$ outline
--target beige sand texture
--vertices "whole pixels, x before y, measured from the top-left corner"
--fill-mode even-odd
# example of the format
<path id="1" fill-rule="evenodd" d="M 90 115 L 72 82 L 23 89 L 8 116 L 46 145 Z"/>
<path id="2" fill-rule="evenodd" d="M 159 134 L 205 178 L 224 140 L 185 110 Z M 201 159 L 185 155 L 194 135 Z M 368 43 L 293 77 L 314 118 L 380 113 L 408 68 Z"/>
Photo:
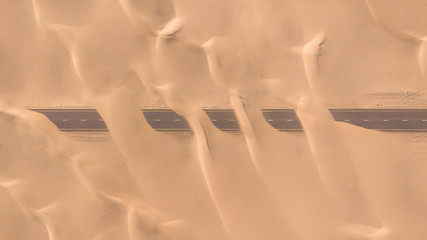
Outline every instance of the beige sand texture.
<path id="1" fill-rule="evenodd" d="M 37 0 L 2 0 L 0 8 L 0 239 L 99 240 L 348 240 L 427 240 L 427 157 L 425 135 L 382 133 L 334 121 L 327 108 L 398 107 L 408 108 L 427 107 L 425 94 L 427 65 L 427 2 L 422 0 L 347 0 L 232 0 L 67 0 L 59 1 Z M 103 141 L 79 141 L 60 131 L 43 115 L 27 110 L 28 107 L 61 107 L 92 106 L 99 112 L 110 130 L 108 134 L 94 136 Z M 188 119 L 193 134 L 165 134 L 154 131 L 145 120 L 140 107 L 169 107 Z M 297 134 L 276 131 L 264 119 L 261 112 L 262 107 L 295 108 L 305 133 Z M 242 131 L 234 134 L 218 131 L 201 109 L 225 107 L 234 109 Z"/>

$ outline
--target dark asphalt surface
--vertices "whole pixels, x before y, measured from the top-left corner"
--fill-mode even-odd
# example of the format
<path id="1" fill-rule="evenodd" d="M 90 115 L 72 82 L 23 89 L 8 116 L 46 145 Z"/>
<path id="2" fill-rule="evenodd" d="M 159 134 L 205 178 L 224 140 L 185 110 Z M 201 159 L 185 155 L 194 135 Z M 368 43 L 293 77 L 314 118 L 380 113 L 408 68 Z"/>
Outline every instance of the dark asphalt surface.
<path id="1" fill-rule="evenodd" d="M 423 132 L 427 132 L 427 109 L 329 109 L 332 115 L 336 121 L 344 122 L 366 128 L 382 131 Z M 106 125 L 95 109 L 30 109 L 41 113 L 48 117 L 61 131 L 109 131 Z M 158 131 L 169 132 L 191 131 L 187 121 L 181 116 L 169 109 L 142 109 L 145 118 L 152 128 Z M 294 110 L 290 109 L 263 109 L 263 114 L 265 119 L 271 126 L 280 131 L 302 131 L 302 126 Z M 233 110 L 229 109 L 206 109 L 205 111 L 215 126 L 222 131 L 239 131 L 239 125 Z"/>

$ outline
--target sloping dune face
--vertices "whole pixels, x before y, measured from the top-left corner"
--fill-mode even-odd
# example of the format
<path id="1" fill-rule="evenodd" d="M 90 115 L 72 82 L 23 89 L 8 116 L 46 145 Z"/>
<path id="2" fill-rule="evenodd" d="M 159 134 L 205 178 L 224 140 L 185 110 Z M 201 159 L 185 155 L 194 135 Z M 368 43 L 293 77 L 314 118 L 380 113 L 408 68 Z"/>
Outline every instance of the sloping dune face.
<path id="1" fill-rule="evenodd" d="M 322 1 L 300 0 L 78 0 L 50 1 L 46 0 L 2 0 L 0 8 L 0 239 L 99 240 L 129 239 L 188 240 L 427 240 L 427 166 L 425 152 L 414 153 L 414 141 L 410 136 L 373 131 L 335 121 L 327 108 L 367 108 L 377 106 L 365 93 L 391 90 L 424 92 L 427 68 L 427 5 L 425 1 L 326 0 Z M 81 142 L 73 140 L 42 115 L 26 109 L 27 107 L 89 106 L 96 108 L 108 126 L 110 138 L 103 142 Z M 169 107 L 186 118 L 193 134 L 167 134 L 156 132 L 148 125 L 141 111 L 142 106 Z M 305 131 L 301 134 L 279 132 L 271 127 L 262 116 L 262 107 L 294 108 Z M 242 132 L 228 133 L 217 130 L 202 108 L 232 108 Z"/>

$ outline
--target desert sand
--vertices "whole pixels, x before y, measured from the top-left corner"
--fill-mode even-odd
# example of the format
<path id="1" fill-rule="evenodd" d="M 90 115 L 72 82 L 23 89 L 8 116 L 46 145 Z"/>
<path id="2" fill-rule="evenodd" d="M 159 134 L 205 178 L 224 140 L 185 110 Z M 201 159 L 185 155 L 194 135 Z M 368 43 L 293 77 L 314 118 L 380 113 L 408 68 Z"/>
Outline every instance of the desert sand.
<path id="1" fill-rule="evenodd" d="M 348 0 L 253 0 L 70 0 L 58 1 L 36 0 L 5 0 L 0 3 L 0 239 L 99 240 L 129 239 L 186 240 L 425 240 L 427 236 L 427 139 L 423 133 L 406 134 L 378 132 L 334 121 L 327 108 L 427 108 L 427 2 L 422 0 Z M 60 131 L 43 115 L 27 109 L 32 107 L 73 108 L 77 106 L 96 108 L 108 126 L 109 133 L 71 135 Z M 168 107 L 186 117 L 194 134 L 165 134 L 154 131 L 144 119 L 140 107 Z M 303 126 L 305 133 L 295 134 L 275 131 L 264 119 L 261 112 L 262 107 L 294 108 Z M 233 108 L 242 131 L 234 134 L 219 131 L 204 113 L 202 108 Z"/>

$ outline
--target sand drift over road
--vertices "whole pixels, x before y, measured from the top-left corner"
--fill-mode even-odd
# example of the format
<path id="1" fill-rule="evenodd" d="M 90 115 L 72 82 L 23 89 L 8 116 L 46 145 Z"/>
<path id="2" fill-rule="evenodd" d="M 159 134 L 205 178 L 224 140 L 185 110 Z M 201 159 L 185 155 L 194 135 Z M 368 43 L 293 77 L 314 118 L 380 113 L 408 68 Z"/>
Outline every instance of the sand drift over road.
<path id="1" fill-rule="evenodd" d="M 380 131 L 403 132 L 427 132 L 427 109 L 328 109 L 335 121 L 347 123 L 369 129 Z M 62 131 L 79 132 L 99 132 L 108 131 L 108 127 L 98 112 L 94 109 L 76 109 L 30 109 L 44 115 Z M 145 119 L 154 130 L 162 132 L 181 133 L 193 133 L 185 118 L 170 109 L 141 109 Z M 275 129 L 279 131 L 290 132 L 298 132 L 303 130 L 301 123 L 293 109 L 261 109 L 265 120 Z M 220 130 L 235 133 L 240 132 L 240 127 L 233 109 L 204 109 L 212 124 Z"/>
<path id="2" fill-rule="evenodd" d="M 4 0 L 0 5 L 0 239 L 99 240 L 129 239 L 188 240 L 425 240 L 427 236 L 426 156 L 414 153 L 414 140 L 406 135 L 363 129 L 347 113 L 328 109 L 373 109 L 382 104 L 366 93 L 417 92 L 416 96 L 399 109 L 413 109 L 426 91 L 426 67 L 427 6 L 423 0 L 392 0 L 382 3 L 377 1 L 225 0 L 67 0 L 61 1 L 27 0 L 22 1 Z M 62 116 L 51 123 L 51 116 L 27 109 L 69 108 L 73 106 L 89 106 L 87 115 L 78 119 L 80 125 L 94 124 L 90 111 L 97 114 L 95 126 L 108 127 L 110 139 L 102 142 L 75 141 L 56 127 L 68 125 L 72 115 Z M 141 108 L 170 108 L 174 112 L 173 121 L 192 130 L 192 134 L 165 134 L 152 128 L 163 119 L 141 112 Z M 356 120 L 370 127 L 415 124 L 422 127 L 426 119 L 409 114 L 402 118 L 391 115 L 372 116 L 369 112 Z M 282 115 L 282 121 L 298 123 L 300 134 L 276 131 L 273 118 L 262 109 L 273 109 L 294 109 L 291 115 Z M 221 119 L 205 109 L 229 109 L 228 125 L 240 131 L 232 134 L 217 127 Z"/>

